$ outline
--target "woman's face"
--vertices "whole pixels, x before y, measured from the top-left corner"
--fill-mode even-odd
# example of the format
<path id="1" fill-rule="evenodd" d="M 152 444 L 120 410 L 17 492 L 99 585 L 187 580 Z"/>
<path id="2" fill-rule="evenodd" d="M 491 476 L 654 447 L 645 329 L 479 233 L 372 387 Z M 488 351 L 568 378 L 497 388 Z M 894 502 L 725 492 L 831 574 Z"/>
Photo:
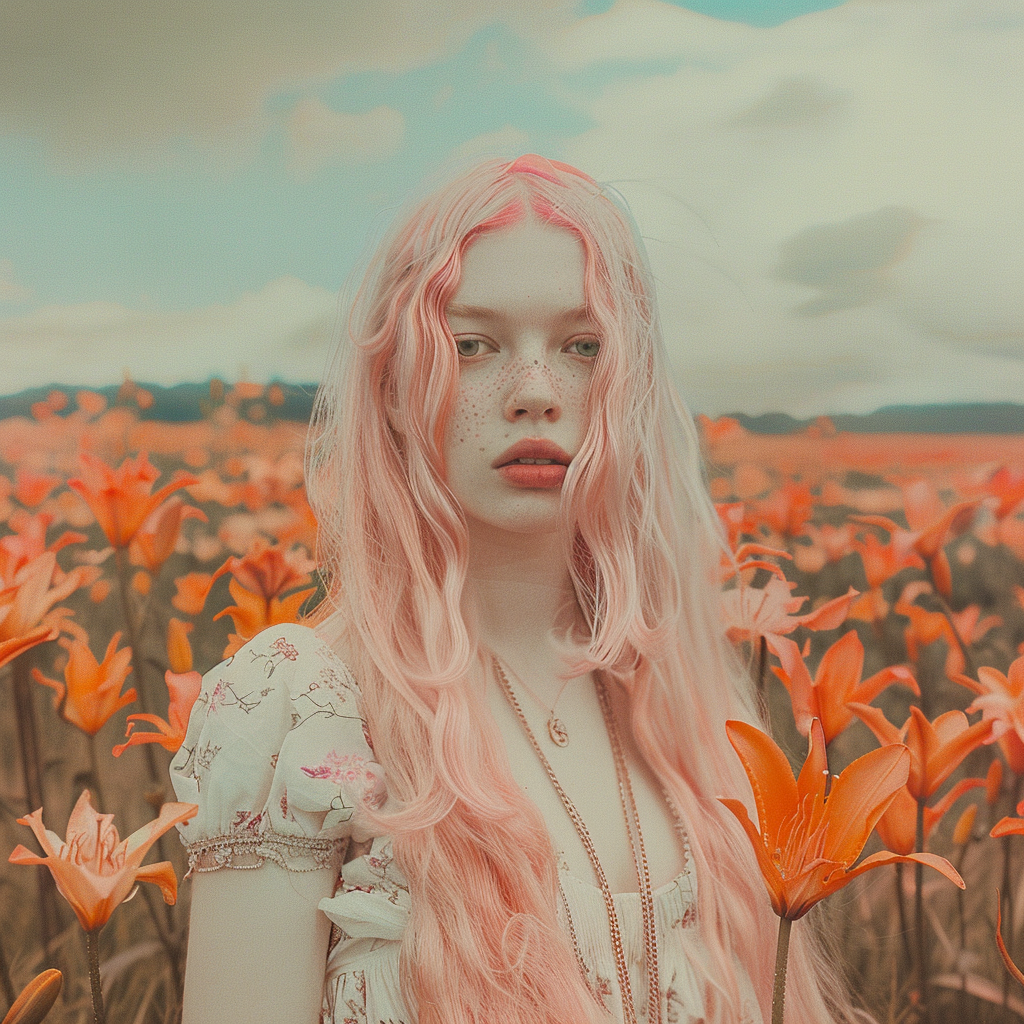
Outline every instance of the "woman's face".
<path id="1" fill-rule="evenodd" d="M 584 250 L 572 232 L 530 218 L 480 236 L 464 253 L 460 284 L 445 312 L 459 355 L 460 380 L 445 439 L 446 480 L 473 528 L 483 525 L 519 533 L 555 531 L 559 501 L 566 466 L 579 450 L 585 434 L 587 396 L 600 341 L 594 324 L 586 317 L 584 285 Z"/>

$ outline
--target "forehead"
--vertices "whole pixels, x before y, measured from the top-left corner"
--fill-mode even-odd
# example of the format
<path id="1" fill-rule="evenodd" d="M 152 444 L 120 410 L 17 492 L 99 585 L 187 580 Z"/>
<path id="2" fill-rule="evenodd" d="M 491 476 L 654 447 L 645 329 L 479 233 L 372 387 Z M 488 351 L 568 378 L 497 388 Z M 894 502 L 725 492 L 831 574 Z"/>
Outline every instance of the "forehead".
<path id="1" fill-rule="evenodd" d="M 496 309 L 528 302 L 532 305 L 555 310 L 579 310 L 586 306 L 584 284 L 585 257 L 582 244 L 574 232 L 530 218 L 511 226 L 485 233 L 471 243 L 463 255 L 460 282 L 452 301 L 452 306 Z"/>

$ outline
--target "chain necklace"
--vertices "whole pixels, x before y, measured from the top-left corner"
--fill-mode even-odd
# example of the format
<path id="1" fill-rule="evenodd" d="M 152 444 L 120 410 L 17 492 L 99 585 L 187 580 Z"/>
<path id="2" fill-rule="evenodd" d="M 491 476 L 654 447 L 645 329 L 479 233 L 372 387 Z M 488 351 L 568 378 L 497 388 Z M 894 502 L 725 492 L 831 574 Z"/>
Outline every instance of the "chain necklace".
<path id="1" fill-rule="evenodd" d="M 620 795 L 640 890 L 648 987 L 648 1022 L 660 1024 L 662 1020 L 653 894 L 636 804 L 624 756 L 604 683 L 599 675 L 595 675 L 595 687 L 611 744 Z M 493 660 L 507 700 L 513 709 L 563 805 L 590 859 L 605 904 L 625 1020 L 626 1024 L 639 1024 L 613 895 L 589 832 L 579 813 L 560 783 L 529 724 L 496 655 Z M 586 965 L 581 954 L 563 893 L 563 906 L 567 914 L 575 953 L 585 980 L 587 976 Z"/>
<path id="2" fill-rule="evenodd" d="M 569 742 L 568 732 L 562 720 L 555 715 L 555 709 L 570 679 L 566 679 L 559 691 L 552 706 L 548 708 L 535 692 L 509 667 L 508 671 L 523 688 L 548 715 L 546 725 L 549 738 L 556 746 L 563 747 L 567 746 Z"/>

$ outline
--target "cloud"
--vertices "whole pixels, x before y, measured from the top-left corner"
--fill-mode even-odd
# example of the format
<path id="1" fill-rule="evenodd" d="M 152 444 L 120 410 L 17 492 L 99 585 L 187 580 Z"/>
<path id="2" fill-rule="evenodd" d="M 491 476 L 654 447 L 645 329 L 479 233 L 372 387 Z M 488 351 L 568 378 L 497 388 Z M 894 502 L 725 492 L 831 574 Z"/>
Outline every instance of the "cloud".
<path id="1" fill-rule="evenodd" d="M 307 177 L 325 166 L 361 163 L 385 158 L 394 154 L 401 145 L 405 130 L 404 118 L 400 112 L 387 106 L 380 106 L 361 114 L 335 112 L 318 99 L 306 97 L 297 103 L 288 118 L 287 131 L 290 171 L 298 177 Z"/>
<path id="2" fill-rule="evenodd" d="M 0 365 L 4 365 L 4 385 L 8 392 L 50 383 L 100 386 L 119 380 L 126 369 L 137 380 L 169 385 L 184 380 L 201 380 L 216 374 L 232 380 L 244 374 L 251 380 L 264 381 L 277 377 L 300 382 L 318 380 L 323 370 L 336 315 L 336 295 L 288 276 L 269 283 L 261 291 L 245 294 L 233 303 L 183 311 L 140 310 L 103 302 L 44 308 L 27 315 L 0 320 Z"/>
<path id="3" fill-rule="evenodd" d="M 781 81 L 765 96 L 757 100 L 747 109 L 736 115 L 732 123 L 741 128 L 775 131 L 782 129 L 822 130 L 830 126 L 848 111 L 850 102 L 849 94 L 806 76 L 796 76 Z"/>
<path id="4" fill-rule="evenodd" d="M 1024 391 L 1024 292 L 1018 280 L 1024 261 L 1024 148 L 1020 146 L 1019 113 L 1024 107 L 1024 79 L 1016 73 L 1024 40 L 1024 16 L 1017 0 L 936 0 L 929 2 L 856 0 L 766 29 L 713 20 L 659 0 L 619 0 L 608 13 L 588 18 L 549 38 L 546 51 L 568 82 L 592 83 L 600 69 L 623 69 L 596 92 L 579 86 L 574 99 L 594 126 L 566 143 L 559 154 L 623 192 L 645 236 L 658 283 L 664 333 L 682 388 L 701 411 L 863 411 L 891 401 L 1020 401 Z"/>
<path id="5" fill-rule="evenodd" d="M 99 164 L 114 158 L 148 162 L 194 144 L 210 147 L 253 146 L 268 126 L 266 99 L 284 90 L 307 90 L 341 76 L 369 70 L 395 72 L 425 65 L 462 45 L 481 26 L 500 19 L 522 33 L 545 32 L 564 23 L 568 10 L 541 0 L 524 0 L 496 14 L 486 0 L 448 0 L 443 8 L 413 0 L 275 0 L 253 6 L 252 0 L 104 0 L 92 4 L 59 0 L 6 0 L 0 7 L 0 131 L 40 139 L 56 161 L 69 168 Z"/>
<path id="6" fill-rule="evenodd" d="M 29 301 L 32 296 L 32 290 L 16 281 L 15 276 L 13 262 L 5 259 L 0 261 L 0 302 L 15 303 L 21 303 Z"/>
<path id="7" fill-rule="evenodd" d="M 888 205 L 872 213 L 852 218 L 839 224 L 812 225 L 779 244 L 780 259 L 775 272 L 780 279 L 806 285 L 818 290 L 818 295 L 796 307 L 796 311 L 809 315 L 818 315 L 871 302 L 884 297 L 886 286 L 885 270 L 907 256 L 914 237 L 926 221 L 912 210 Z"/>

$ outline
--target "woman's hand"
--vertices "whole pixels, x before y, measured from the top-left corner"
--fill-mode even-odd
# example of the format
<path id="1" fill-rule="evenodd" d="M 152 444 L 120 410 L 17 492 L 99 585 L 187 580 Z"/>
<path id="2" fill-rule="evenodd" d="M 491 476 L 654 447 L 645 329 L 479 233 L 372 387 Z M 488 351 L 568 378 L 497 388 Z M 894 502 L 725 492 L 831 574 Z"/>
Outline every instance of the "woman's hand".
<path id="1" fill-rule="evenodd" d="M 332 894 L 336 874 L 328 869 L 306 872 L 290 872 L 269 861 L 255 871 L 226 869 L 194 875 L 184 998 L 183 1024 L 315 1024 L 319 1022 L 330 922 L 317 908 L 319 900 Z"/>

